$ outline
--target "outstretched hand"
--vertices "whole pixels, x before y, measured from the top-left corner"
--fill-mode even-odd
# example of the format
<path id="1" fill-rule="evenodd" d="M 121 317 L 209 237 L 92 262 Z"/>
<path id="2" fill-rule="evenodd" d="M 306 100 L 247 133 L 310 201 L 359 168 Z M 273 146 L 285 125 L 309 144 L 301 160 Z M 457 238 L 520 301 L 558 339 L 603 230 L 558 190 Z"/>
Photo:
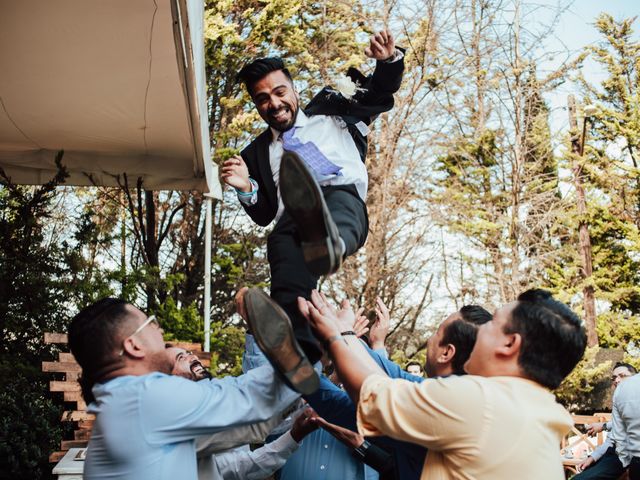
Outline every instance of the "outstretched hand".
<path id="1" fill-rule="evenodd" d="M 369 336 L 373 350 L 384 349 L 385 347 L 385 341 L 389 331 L 390 323 L 390 315 L 387 307 L 379 297 L 376 300 L 376 306 L 375 310 L 377 319 L 376 320 L 371 327 Z"/>
<path id="2" fill-rule="evenodd" d="M 321 417 L 317 416 L 312 420 L 346 446 L 353 449 L 360 447 L 364 442 L 364 437 L 358 433 L 334 424 L 328 422 Z"/>
<path id="3" fill-rule="evenodd" d="M 364 52 L 367 57 L 380 61 L 388 60 L 395 54 L 395 41 L 392 34 L 388 30 L 384 30 L 371 37 L 369 46 L 365 50 Z"/>
<path id="4" fill-rule="evenodd" d="M 367 317 L 363 315 L 364 307 L 360 307 L 355 314 L 356 318 L 355 322 L 353 326 L 353 330 L 358 338 L 359 338 L 365 334 L 370 330 L 368 325 L 369 321 Z"/>
<path id="5" fill-rule="evenodd" d="M 343 331 L 352 329 L 355 321 L 355 315 L 348 302 L 344 301 L 340 310 L 336 310 L 323 295 L 316 290 L 312 290 L 310 302 L 301 297 L 298 297 L 298 305 L 301 312 L 308 321 L 315 332 L 317 337 L 322 341 L 326 340 L 333 336 L 338 335 Z"/>
<path id="6" fill-rule="evenodd" d="M 318 422 L 314 421 L 317 417 L 317 413 L 310 407 L 308 407 L 296 418 L 290 432 L 293 439 L 299 444 L 307 435 L 316 430 L 320 426 Z"/>

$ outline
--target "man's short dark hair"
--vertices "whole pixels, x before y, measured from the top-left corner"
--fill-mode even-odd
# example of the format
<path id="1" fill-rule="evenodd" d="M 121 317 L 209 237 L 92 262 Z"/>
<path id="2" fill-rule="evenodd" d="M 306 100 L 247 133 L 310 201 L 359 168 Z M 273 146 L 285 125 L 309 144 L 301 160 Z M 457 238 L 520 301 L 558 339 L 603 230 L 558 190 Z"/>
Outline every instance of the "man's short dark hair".
<path id="1" fill-rule="evenodd" d="M 90 390 L 95 383 L 101 380 L 112 362 L 113 352 L 121 349 L 121 341 L 120 328 L 127 320 L 128 313 L 126 309 L 127 303 L 122 300 L 114 298 L 105 298 L 83 309 L 73 318 L 69 327 L 68 343 L 71 351 L 82 370 L 82 376 L 80 380 L 83 396 L 88 403 L 94 400 Z"/>
<path id="2" fill-rule="evenodd" d="M 550 292 L 540 289 L 531 289 L 518 296 L 517 304 L 511 313 L 511 317 L 504 329 L 505 333 L 519 333 L 522 342 L 518 359 L 518 363 L 524 374 L 531 379 L 550 389 L 556 389 L 565 377 L 570 373 L 583 356 L 586 346 L 586 334 L 580 318 L 565 304 L 553 298 Z"/>
<path id="3" fill-rule="evenodd" d="M 621 367 L 626 368 L 630 373 L 635 374 L 637 373 L 637 369 L 632 365 L 628 363 L 624 362 L 616 362 L 612 370 L 614 370 Z"/>
<path id="4" fill-rule="evenodd" d="M 257 59 L 246 65 L 241 69 L 237 76 L 237 80 L 243 83 L 250 95 L 253 95 L 252 89 L 256 82 L 260 80 L 270 73 L 279 70 L 283 72 L 288 79 L 292 82 L 292 78 L 290 73 L 286 67 L 283 61 L 280 57 L 267 57 Z"/>
<path id="5" fill-rule="evenodd" d="M 454 375 L 465 375 L 464 365 L 468 359 L 474 347 L 476 340 L 479 326 L 491 320 L 493 315 L 480 306 L 474 305 L 465 305 L 459 311 L 461 317 L 446 325 L 440 345 L 452 344 L 455 348 L 455 354 L 451 363 Z"/>

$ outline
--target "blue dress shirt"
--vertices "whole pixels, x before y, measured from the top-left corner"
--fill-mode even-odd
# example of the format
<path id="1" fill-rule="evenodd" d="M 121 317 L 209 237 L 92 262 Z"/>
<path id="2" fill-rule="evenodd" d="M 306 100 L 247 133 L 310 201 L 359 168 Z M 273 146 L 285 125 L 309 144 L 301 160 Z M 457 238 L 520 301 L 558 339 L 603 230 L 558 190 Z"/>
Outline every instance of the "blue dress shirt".
<path id="1" fill-rule="evenodd" d="M 302 479 L 309 480 L 376 480 L 380 477 L 377 472 L 364 464 L 353 456 L 351 449 L 338 441 L 330 434 L 322 429 L 318 430 L 305 437 L 300 447 L 287 461 L 280 471 L 278 480 L 298 480 Z"/>
<path id="2" fill-rule="evenodd" d="M 320 416 L 330 422 L 352 430 L 357 430 L 356 421 L 356 407 L 346 392 L 334 385 L 328 378 L 321 376 L 320 389 L 313 394 L 304 397 Z M 402 480 L 419 480 L 425 460 L 427 449 L 418 445 L 385 437 L 379 437 L 369 440 L 391 453 L 394 459 L 397 479 Z M 365 346 L 369 353 L 379 366 L 392 378 L 401 378 L 418 383 L 425 379 L 410 374 L 401 369 L 398 365 L 391 361 L 381 352 L 372 350 Z"/>
<path id="3" fill-rule="evenodd" d="M 160 373 L 153 373 L 141 376 L 122 376 L 94 386 L 93 391 L 96 401 L 89 406 L 89 411 L 97 414 L 85 462 L 84 476 L 86 480 L 107 478 L 136 480 L 177 479 L 197 480 L 195 438 L 237 426 L 266 420 L 286 408 L 300 396 L 284 385 L 270 366 L 264 366 L 242 376 L 196 382 Z"/>

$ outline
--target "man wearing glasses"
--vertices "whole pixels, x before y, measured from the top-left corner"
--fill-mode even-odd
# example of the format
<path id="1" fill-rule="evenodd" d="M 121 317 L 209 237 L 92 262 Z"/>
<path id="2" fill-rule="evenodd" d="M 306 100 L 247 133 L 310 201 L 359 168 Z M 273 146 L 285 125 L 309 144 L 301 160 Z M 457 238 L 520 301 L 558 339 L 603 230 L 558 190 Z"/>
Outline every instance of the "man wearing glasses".
<path id="1" fill-rule="evenodd" d="M 275 374 L 271 366 L 263 366 L 237 378 L 232 377 L 204 382 L 194 382 L 170 375 L 175 361 L 166 353 L 162 330 L 154 317 L 147 317 L 143 312 L 121 300 L 107 298 L 85 308 L 74 317 L 69 328 L 69 344 L 72 352 L 83 371 L 81 383 L 90 410 L 96 417 L 85 463 L 84 479 L 197 479 L 195 439 L 200 436 L 269 419 L 292 404 L 300 396 L 288 388 Z"/>

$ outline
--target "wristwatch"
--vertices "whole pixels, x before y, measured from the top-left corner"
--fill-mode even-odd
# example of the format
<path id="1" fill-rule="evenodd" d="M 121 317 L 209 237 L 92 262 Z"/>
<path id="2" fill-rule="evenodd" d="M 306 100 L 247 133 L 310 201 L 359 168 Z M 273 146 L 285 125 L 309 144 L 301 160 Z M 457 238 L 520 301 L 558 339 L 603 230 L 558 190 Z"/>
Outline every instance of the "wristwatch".
<path id="1" fill-rule="evenodd" d="M 354 451 L 356 455 L 363 459 L 365 458 L 367 451 L 370 448 L 371 444 L 366 440 L 364 440 L 364 441 L 360 446 L 355 448 Z"/>

